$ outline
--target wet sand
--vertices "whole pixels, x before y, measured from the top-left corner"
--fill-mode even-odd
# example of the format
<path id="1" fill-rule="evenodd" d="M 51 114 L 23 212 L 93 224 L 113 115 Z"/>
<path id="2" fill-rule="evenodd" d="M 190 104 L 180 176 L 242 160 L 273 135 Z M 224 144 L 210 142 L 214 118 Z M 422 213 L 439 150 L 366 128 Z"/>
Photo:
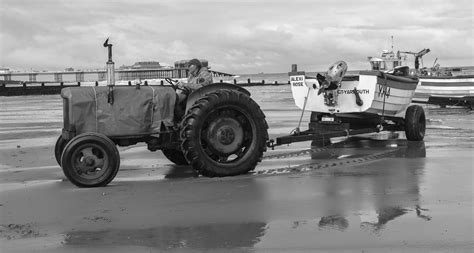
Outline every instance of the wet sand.
<path id="1" fill-rule="evenodd" d="M 474 246 L 473 235 L 474 214 L 473 203 L 473 113 L 465 109 L 425 107 L 429 122 L 425 142 L 407 142 L 401 132 L 398 140 L 387 134 L 370 135 L 336 144 L 326 149 L 312 147 L 309 141 L 269 150 L 255 172 L 242 176 L 227 178 L 212 178 L 198 177 L 188 166 L 174 166 L 159 152 L 149 152 L 143 144 L 120 148 L 121 168 L 115 180 L 108 187 L 88 189 L 77 188 L 66 180 L 53 155 L 54 144 L 60 133 L 62 118 L 62 105 L 59 96 L 32 96 L 28 97 L 0 97 L 0 219 L 0 252 L 305 252 L 471 252 Z M 254 99 L 261 105 L 270 126 L 269 132 L 271 137 L 288 134 L 297 125 L 300 113 L 292 103 L 291 95 L 285 87 L 250 88 Z"/>

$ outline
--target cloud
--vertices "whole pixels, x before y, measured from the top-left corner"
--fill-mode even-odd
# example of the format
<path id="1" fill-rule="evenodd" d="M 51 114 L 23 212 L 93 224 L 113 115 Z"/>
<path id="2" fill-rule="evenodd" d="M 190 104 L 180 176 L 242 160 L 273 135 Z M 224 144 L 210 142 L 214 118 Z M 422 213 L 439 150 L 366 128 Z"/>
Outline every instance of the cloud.
<path id="1" fill-rule="evenodd" d="M 130 65 L 137 61 L 154 60 L 171 65 L 178 60 L 194 58 L 208 59 L 213 69 L 235 73 L 286 72 L 292 63 L 297 63 L 301 69 L 320 70 L 341 59 L 348 62 L 350 69 L 368 68 L 367 56 L 378 56 L 383 49 L 390 49 L 393 35 L 395 50 L 419 51 L 424 48 L 430 48 L 432 52 L 424 57 L 425 62 L 432 62 L 436 57 L 444 66 L 465 65 L 474 65 L 473 38 L 473 6 L 470 0 L 452 2 L 446 1 L 411 0 L 388 1 L 363 0 L 355 2 L 351 1 L 228 1 L 150 1 L 146 0 L 136 1 L 114 0 L 103 1 L 19 0 L 0 0 L 0 65 L 20 69 L 63 69 L 67 67 L 82 69 L 104 67 L 106 59 L 106 51 L 101 45 L 107 36 L 111 38 L 116 65 Z"/>

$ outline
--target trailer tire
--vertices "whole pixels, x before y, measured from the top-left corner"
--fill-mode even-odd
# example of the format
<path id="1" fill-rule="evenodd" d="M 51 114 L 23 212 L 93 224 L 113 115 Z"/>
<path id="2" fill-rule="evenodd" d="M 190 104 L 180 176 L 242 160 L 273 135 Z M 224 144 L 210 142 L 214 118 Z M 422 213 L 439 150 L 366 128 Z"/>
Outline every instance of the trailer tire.
<path id="1" fill-rule="evenodd" d="M 161 150 L 164 156 L 170 161 L 177 165 L 189 165 L 189 164 L 184 156 L 183 152 L 181 150 L 171 149 L 163 149 Z"/>
<path id="2" fill-rule="evenodd" d="M 113 180 L 119 170 L 120 162 L 120 158 L 119 153 L 114 142 L 104 135 L 90 132 L 78 135 L 69 141 L 66 145 L 62 154 L 61 159 L 62 168 L 65 175 L 72 183 L 79 187 L 96 187 L 105 186 Z"/>
<path id="3" fill-rule="evenodd" d="M 64 136 L 60 135 L 57 140 L 55 146 L 54 152 L 55 156 L 55 158 L 59 166 L 61 166 L 61 156 L 64 149 L 67 143 L 67 140 L 62 137 Z"/>
<path id="4" fill-rule="evenodd" d="M 412 141 L 422 141 L 424 138 L 426 127 L 426 120 L 424 111 L 422 107 L 418 105 L 412 105 L 407 108 L 405 118 L 405 132 L 407 140 Z"/>
<path id="5" fill-rule="evenodd" d="M 257 163 L 261 161 L 268 137 L 267 131 L 268 127 L 265 116 L 256 102 L 245 93 L 233 90 L 214 90 L 195 101 L 182 121 L 182 129 L 180 133 L 182 142 L 181 147 L 187 160 L 195 170 L 205 176 L 214 177 L 232 176 L 246 173 L 254 169 Z"/>

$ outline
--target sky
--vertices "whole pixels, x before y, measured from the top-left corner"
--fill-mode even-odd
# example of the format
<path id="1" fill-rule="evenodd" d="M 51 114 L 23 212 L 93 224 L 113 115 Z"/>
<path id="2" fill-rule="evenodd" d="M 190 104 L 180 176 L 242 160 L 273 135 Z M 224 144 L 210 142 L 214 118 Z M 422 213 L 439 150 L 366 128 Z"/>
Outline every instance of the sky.
<path id="1" fill-rule="evenodd" d="M 298 64 L 298 70 L 313 71 L 324 70 L 338 60 L 346 61 L 350 70 L 368 69 L 367 56 L 380 56 L 382 50 L 391 49 L 393 36 L 393 50 L 417 52 L 427 47 L 432 51 L 423 57 L 424 66 L 431 67 L 435 60 L 442 66 L 474 66 L 474 1 L 470 0 L 389 0 L 343 0 L 321 1 L 285 0 L 264 1 L 232 0 L 227 1 L 191 0 L 101 0 L 0 0 L 0 67 L 8 67 L 14 70 L 63 70 L 70 67 L 77 69 L 91 69 L 104 68 L 107 60 L 107 51 L 102 45 L 108 36 L 113 46 L 113 58 L 116 67 L 132 64 L 139 61 L 157 61 L 164 65 L 173 65 L 175 61 L 194 58 L 207 59 L 213 70 L 236 74 L 255 73 L 277 73 L 290 71 L 292 64 Z M 413 56 L 408 56 L 409 63 L 413 65 Z"/>

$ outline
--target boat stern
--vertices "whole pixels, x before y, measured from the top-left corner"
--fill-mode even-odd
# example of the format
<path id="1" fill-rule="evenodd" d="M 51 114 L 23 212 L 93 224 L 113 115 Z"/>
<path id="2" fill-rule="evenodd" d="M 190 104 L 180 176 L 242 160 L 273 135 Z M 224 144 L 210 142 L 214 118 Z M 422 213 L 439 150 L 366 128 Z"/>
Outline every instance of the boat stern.
<path id="1" fill-rule="evenodd" d="M 317 77 L 308 77 L 304 71 L 289 72 L 290 85 L 293 97 L 296 106 L 302 110 L 326 113 L 343 113 L 362 112 L 370 108 L 375 92 L 374 85 L 370 85 L 365 83 L 358 83 L 359 76 L 345 76 L 340 86 L 335 89 L 329 90 L 324 88 L 319 82 Z"/>

